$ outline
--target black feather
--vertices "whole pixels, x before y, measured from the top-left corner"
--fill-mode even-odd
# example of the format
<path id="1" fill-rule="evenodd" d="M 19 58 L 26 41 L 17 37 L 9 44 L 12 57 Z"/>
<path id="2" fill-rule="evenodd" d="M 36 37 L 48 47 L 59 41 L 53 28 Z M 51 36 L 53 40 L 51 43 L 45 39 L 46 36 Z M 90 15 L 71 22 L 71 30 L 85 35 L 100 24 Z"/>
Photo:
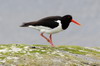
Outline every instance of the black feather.
<path id="1" fill-rule="evenodd" d="M 28 27 L 29 25 L 29 23 L 24 23 L 19 27 Z"/>
<path id="2" fill-rule="evenodd" d="M 51 16 L 49 17 L 48 17 L 41 19 L 40 20 L 27 23 L 22 23 L 24 24 L 20 26 L 23 27 L 27 27 L 31 25 L 32 26 L 43 26 L 53 28 L 57 27 L 59 24 L 56 22 L 54 22 L 61 19 L 61 17 L 59 16 Z"/>

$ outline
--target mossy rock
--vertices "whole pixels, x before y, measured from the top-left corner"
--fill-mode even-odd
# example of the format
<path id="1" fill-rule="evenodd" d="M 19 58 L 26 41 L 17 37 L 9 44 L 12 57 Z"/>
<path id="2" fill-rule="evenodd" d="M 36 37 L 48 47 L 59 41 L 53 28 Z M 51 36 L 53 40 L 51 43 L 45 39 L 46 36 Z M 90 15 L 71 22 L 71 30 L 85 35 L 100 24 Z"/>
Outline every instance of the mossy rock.
<path id="1" fill-rule="evenodd" d="M 46 45 L 36 45 L 32 44 L 34 45 L 20 44 L 0 44 L 0 65 L 3 66 L 12 66 L 10 65 L 15 66 L 90 66 L 88 65 L 93 66 L 100 66 L 100 47 L 88 47 L 72 46 L 59 46 L 53 47 Z"/>

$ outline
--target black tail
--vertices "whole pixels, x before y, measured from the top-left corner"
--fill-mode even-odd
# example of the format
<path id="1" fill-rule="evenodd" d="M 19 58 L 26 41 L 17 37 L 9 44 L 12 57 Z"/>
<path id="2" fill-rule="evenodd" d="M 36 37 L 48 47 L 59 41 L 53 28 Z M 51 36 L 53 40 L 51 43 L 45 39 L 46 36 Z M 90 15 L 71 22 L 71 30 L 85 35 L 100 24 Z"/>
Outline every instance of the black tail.
<path id="1" fill-rule="evenodd" d="M 31 24 L 28 23 L 24 23 L 19 27 L 27 27 Z"/>

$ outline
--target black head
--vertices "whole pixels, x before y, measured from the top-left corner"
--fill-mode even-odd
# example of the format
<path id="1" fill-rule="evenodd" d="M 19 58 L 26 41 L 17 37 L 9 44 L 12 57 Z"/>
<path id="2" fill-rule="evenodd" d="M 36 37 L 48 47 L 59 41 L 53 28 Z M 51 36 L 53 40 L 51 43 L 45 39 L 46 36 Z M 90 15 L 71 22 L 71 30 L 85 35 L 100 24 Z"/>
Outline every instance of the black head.
<path id="1" fill-rule="evenodd" d="M 67 22 L 71 22 L 72 18 L 72 16 L 70 15 L 66 15 L 62 17 L 62 20 Z"/>
<path id="2" fill-rule="evenodd" d="M 61 18 L 61 22 L 63 26 L 62 28 L 65 29 L 68 27 L 71 22 L 72 22 L 78 25 L 82 25 L 81 24 L 74 20 L 71 15 L 66 15 Z"/>

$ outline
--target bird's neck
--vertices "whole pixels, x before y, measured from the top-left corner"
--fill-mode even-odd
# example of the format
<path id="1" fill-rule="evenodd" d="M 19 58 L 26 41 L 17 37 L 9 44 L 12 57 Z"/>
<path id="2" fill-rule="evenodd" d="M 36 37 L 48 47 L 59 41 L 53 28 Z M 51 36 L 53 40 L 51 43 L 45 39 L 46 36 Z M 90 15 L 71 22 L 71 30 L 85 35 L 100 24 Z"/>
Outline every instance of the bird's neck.
<path id="1" fill-rule="evenodd" d="M 62 29 L 65 29 L 63 30 L 67 29 L 70 23 L 71 22 L 61 21 L 62 25 Z"/>

